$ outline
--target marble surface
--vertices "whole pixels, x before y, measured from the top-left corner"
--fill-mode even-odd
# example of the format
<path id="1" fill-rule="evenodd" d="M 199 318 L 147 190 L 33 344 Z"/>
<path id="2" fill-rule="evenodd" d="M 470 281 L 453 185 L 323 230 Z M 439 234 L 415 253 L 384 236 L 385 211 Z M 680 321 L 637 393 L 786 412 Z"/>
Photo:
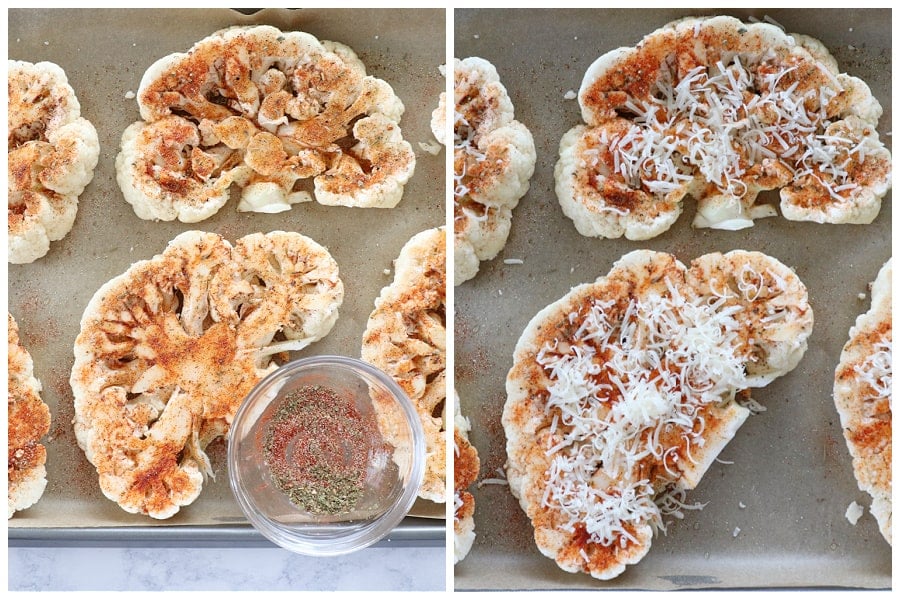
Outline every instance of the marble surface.
<path id="1" fill-rule="evenodd" d="M 104 590 L 126 591 L 199 590 L 269 591 L 284 590 L 363 590 L 442 591 L 446 584 L 444 547 L 373 547 L 343 556 L 324 558 L 302 556 L 273 546 L 252 548 L 90 547 L 8 547 L 8 590 L 13 591 L 49 591 Z"/>

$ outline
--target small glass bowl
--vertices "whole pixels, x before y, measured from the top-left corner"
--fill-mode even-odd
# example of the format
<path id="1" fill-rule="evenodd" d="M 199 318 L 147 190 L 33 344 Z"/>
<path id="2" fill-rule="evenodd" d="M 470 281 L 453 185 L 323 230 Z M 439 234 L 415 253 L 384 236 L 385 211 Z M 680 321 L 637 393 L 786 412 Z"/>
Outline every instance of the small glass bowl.
<path id="1" fill-rule="evenodd" d="M 235 415 L 230 434 L 227 458 L 231 488 L 245 516 L 265 537 L 282 547 L 298 553 L 321 556 L 344 554 L 367 547 L 387 535 L 406 515 L 416 498 L 424 472 L 425 443 L 423 430 L 414 406 L 396 382 L 377 368 L 354 358 L 324 355 L 302 359 L 287 363 L 260 381 L 248 395 Z M 359 497 L 353 506 L 337 514 L 327 514 L 297 506 L 276 483 L 267 460 L 266 444 L 275 415 L 286 396 L 308 386 L 323 386 L 352 401 L 360 419 L 376 420 L 377 427 L 367 427 L 373 433 L 362 446 L 366 454 L 362 486 L 355 487 Z M 289 453 L 294 444 L 288 444 L 285 454 Z"/>

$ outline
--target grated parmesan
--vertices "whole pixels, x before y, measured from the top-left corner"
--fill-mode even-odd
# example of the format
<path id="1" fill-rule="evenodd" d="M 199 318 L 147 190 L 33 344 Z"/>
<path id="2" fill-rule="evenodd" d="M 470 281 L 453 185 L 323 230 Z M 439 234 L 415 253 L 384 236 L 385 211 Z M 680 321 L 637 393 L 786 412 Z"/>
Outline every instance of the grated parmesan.
<path id="1" fill-rule="evenodd" d="M 684 504 L 676 484 L 680 474 L 678 447 L 666 446 L 660 439 L 679 439 L 684 446 L 684 459 L 693 462 L 689 448 L 703 446 L 703 407 L 734 398 L 735 390 L 747 387 L 742 362 L 735 352 L 740 325 L 733 315 L 739 308 L 726 306 L 726 299 L 688 300 L 670 283 L 666 294 L 630 301 L 625 309 L 618 309 L 614 301 L 593 300 L 583 314 L 571 313 L 568 321 L 580 324 L 571 339 L 544 345 L 536 357 L 549 376 L 547 407 L 554 414 L 546 453 L 551 459 L 542 505 L 558 510 L 566 521 L 561 528 L 573 532 L 576 524 L 583 524 L 591 541 L 607 546 L 635 541 L 633 530 L 645 524 L 664 530 L 663 514 L 680 517 L 682 508 L 703 508 Z M 662 466 L 664 474 L 652 481 L 641 475 L 648 460 Z"/>
<path id="2" fill-rule="evenodd" d="M 670 60 L 664 63 L 646 98 L 628 97 L 620 111 L 633 122 L 627 130 L 605 139 L 606 131 L 602 132 L 600 143 L 606 144 L 611 156 L 610 171 L 631 188 L 644 190 L 655 195 L 665 195 L 692 185 L 696 177 L 711 183 L 722 193 L 737 199 L 754 192 L 745 182 L 754 180 L 746 169 L 767 160 L 777 160 L 793 175 L 794 181 L 820 184 L 831 197 L 840 200 L 859 187 L 848 168 L 852 163 L 864 161 L 864 142 L 823 133 L 830 124 L 825 109 L 842 88 L 834 77 L 820 66 L 819 73 L 830 80 L 830 85 L 803 90 L 797 80 L 786 86 L 781 81 L 798 67 L 776 66 L 768 55 L 754 56 L 735 55 L 727 61 L 719 60 L 715 65 L 694 67 L 678 79 L 674 62 Z M 597 148 L 586 148 L 581 157 L 596 169 L 598 179 L 605 177 Z"/>
<path id="3" fill-rule="evenodd" d="M 454 135 L 455 164 L 460 164 L 461 168 L 454 168 L 454 197 L 457 202 L 469 193 L 469 188 L 466 183 L 467 179 L 468 164 L 472 161 L 480 162 L 486 160 L 486 155 L 478 149 L 475 143 L 476 133 L 476 126 L 470 123 L 461 112 L 455 110 Z"/>
<path id="4" fill-rule="evenodd" d="M 874 344 L 873 351 L 861 364 L 855 366 L 854 370 L 859 376 L 860 381 L 872 392 L 863 400 L 887 398 L 892 409 L 892 340 L 888 337 L 884 337 Z"/>

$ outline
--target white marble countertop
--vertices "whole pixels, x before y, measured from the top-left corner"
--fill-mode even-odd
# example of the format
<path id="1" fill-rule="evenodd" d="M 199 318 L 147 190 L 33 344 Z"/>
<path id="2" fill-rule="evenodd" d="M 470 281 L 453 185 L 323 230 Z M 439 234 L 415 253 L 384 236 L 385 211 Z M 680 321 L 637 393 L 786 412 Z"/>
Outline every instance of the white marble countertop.
<path id="1" fill-rule="evenodd" d="M 273 546 L 244 548 L 123 547 L 8 547 L 8 591 L 67 591 L 82 590 L 153 591 L 176 590 L 228 590 L 241 591 L 312 590 L 443 591 L 446 585 L 445 549 L 441 547 L 374 547 L 338 557 L 318 558 L 299 555 Z"/>

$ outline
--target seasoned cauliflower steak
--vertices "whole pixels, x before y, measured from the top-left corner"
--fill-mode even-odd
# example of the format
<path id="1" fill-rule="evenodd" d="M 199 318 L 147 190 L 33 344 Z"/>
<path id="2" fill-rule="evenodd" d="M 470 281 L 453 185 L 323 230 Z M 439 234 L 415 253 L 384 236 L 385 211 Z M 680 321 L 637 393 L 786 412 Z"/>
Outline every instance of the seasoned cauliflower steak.
<path id="1" fill-rule="evenodd" d="M 647 554 L 655 530 L 664 528 L 663 517 L 683 509 L 686 491 L 694 488 L 710 465 L 748 416 L 748 388 L 762 386 L 793 369 L 804 354 L 814 321 L 804 285 L 788 267 L 764 254 L 739 250 L 702 256 L 687 267 L 668 254 L 639 249 L 619 259 L 608 274 L 574 289 L 538 313 L 529 323 L 518 342 L 506 383 L 507 400 L 501 417 L 507 440 L 507 476 L 511 491 L 533 523 L 536 545 L 566 572 L 585 572 L 598 579 L 612 579 Z"/>
<path id="2" fill-rule="evenodd" d="M 677 20 L 648 35 L 636 47 L 615 49 L 601 56 L 586 71 L 578 95 L 583 122 L 562 136 L 555 173 L 556 191 L 561 207 L 583 236 L 646 240 L 667 231 L 680 215 L 684 196 L 691 195 L 699 204 L 692 226 L 736 230 L 752 226 L 754 219 L 778 214 L 772 205 L 756 203 L 759 192 L 780 189 L 780 208 L 785 219 L 823 223 L 872 223 L 891 184 L 891 155 L 879 139 L 876 128 L 883 109 L 863 80 L 839 72 L 836 62 L 821 43 L 807 36 L 789 35 L 770 23 L 745 24 L 729 16 Z"/>
<path id="3" fill-rule="evenodd" d="M 7 420 L 8 442 L 8 518 L 12 518 L 15 512 L 23 510 L 35 504 L 41 497 L 47 484 L 46 461 L 46 449 L 40 440 L 48 434 L 50 426 L 50 410 L 40 397 L 42 387 L 40 381 L 33 375 L 33 362 L 29 352 L 20 344 L 18 324 L 8 312 L 8 405 Z"/>
<path id="4" fill-rule="evenodd" d="M 78 198 L 92 178 L 99 156 L 99 140 L 94 126 L 80 115 L 80 104 L 62 68 L 51 62 L 31 63 L 9 59 L 8 64 L 8 262 L 17 264 L 30 263 L 47 254 L 51 241 L 59 241 L 72 229 L 77 212 Z"/>
<path id="5" fill-rule="evenodd" d="M 394 263 L 395 273 L 393 281 L 383 288 L 368 319 L 362 341 L 361 359 L 382 370 L 396 381 L 415 405 L 426 439 L 425 473 L 418 494 L 421 498 L 435 502 L 445 502 L 446 466 L 445 425 L 442 414 L 446 398 L 446 308 L 446 250 L 445 229 L 441 227 L 423 231 L 413 236 L 403 247 Z"/>
<path id="6" fill-rule="evenodd" d="M 859 316 L 854 326 L 850 329 L 848 342 L 844 346 L 835 372 L 834 399 L 847 445 L 852 458 L 853 471 L 859 487 L 872 497 L 871 512 L 876 519 L 883 537 L 892 545 L 892 316 L 891 312 L 892 258 L 881 269 L 871 288 L 872 303 L 869 311 Z"/>
<path id="7" fill-rule="evenodd" d="M 511 225 L 512 211 L 528 190 L 536 159 L 533 136 L 525 126 L 514 119 L 514 108 L 494 66 L 485 59 L 470 57 L 463 60 L 454 59 L 455 119 L 454 124 L 454 285 L 459 284 L 476 276 L 481 261 L 493 259 L 505 246 Z"/>
<path id="8" fill-rule="evenodd" d="M 475 531 L 474 516 L 475 503 L 473 495 L 468 491 L 469 487 L 475 483 L 480 469 L 480 462 L 477 450 L 470 442 L 468 435 L 471 428 L 468 418 L 462 415 L 459 403 L 459 397 L 455 394 L 454 441 L 454 453 L 453 457 L 454 471 L 454 563 L 458 563 L 465 558 L 472 546 L 476 535 Z"/>
<path id="9" fill-rule="evenodd" d="M 279 232 L 251 234 L 232 244 L 215 234 L 189 230 L 176 237 L 159 256 L 134 263 L 125 273 L 110 280 L 95 293 L 83 315 L 74 348 L 75 360 L 70 380 L 74 396 L 74 428 L 78 444 L 96 468 L 102 492 L 126 511 L 165 520 L 196 499 L 212 467 L 204 451 L 210 442 L 228 434 L 232 420 L 243 398 L 260 379 L 277 367 L 273 355 L 300 350 L 325 336 L 335 323 L 344 294 L 336 263 L 325 248 L 299 233 Z"/>
<path id="10" fill-rule="evenodd" d="M 312 200 L 305 182 L 311 179 L 316 201 L 328 205 L 391 208 L 399 202 L 416 163 L 411 145 L 402 138 L 399 122 L 405 107 L 387 82 L 366 74 L 365 66 L 350 48 L 297 31 L 283 32 L 269 25 L 222 29 L 197 43 L 186 53 L 174 53 L 157 61 L 145 72 L 136 95 L 142 119 L 125 129 L 116 163 L 117 179 L 126 199 L 141 219 L 195 223 L 212 216 L 227 202 L 232 184 L 242 188 L 238 210 L 274 213 L 290 210 L 292 204 Z"/>

